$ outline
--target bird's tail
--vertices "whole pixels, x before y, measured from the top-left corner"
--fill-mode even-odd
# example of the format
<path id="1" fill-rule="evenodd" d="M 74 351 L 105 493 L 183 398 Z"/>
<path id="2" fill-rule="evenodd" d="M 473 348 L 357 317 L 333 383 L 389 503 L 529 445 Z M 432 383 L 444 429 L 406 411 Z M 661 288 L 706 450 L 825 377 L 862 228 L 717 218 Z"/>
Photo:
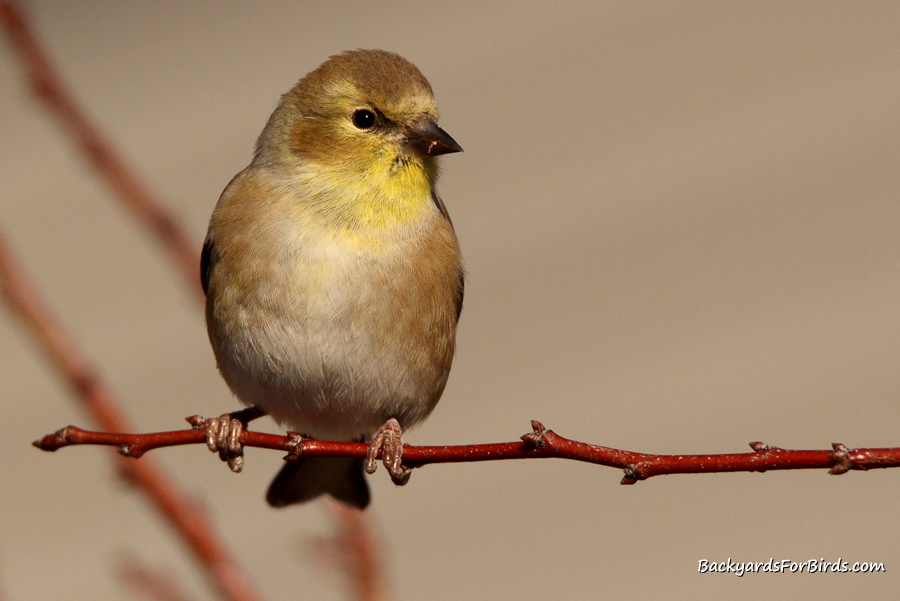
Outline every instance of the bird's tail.
<path id="1" fill-rule="evenodd" d="M 311 500 L 323 494 L 327 494 L 346 504 L 363 510 L 370 503 L 370 493 L 363 471 L 363 460 L 356 458 L 334 457 L 315 457 L 286 462 L 269 487 L 266 498 L 267 502 L 274 507 L 282 507 Z"/>

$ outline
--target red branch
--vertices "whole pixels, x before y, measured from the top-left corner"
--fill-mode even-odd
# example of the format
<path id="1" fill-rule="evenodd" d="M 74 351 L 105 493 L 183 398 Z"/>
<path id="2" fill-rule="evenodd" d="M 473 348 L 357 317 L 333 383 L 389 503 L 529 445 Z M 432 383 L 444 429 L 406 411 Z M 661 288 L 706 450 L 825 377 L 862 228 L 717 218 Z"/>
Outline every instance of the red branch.
<path id="1" fill-rule="evenodd" d="M 0 292 L 8 305 L 35 337 L 43 351 L 84 407 L 102 427 L 112 430 L 133 430 L 112 392 L 105 385 L 71 338 L 67 334 L 6 246 L 4 238 L 0 233 Z M 227 551 L 203 513 L 195 507 L 168 476 L 152 461 L 137 462 L 121 461 L 120 465 L 127 477 L 145 492 L 148 498 L 185 541 L 213 584 L 225 598 L 234 601 L 252 601 L 260 598 L 240 567 Z"/>
<path id="2" fill-rule="evenodd" d="M 14 2 L 0 1 L 0 24 L 4 29 L 22 64 L 34 94 L 40 99 L 120 201 L 143 223 L 147 225 L 160 241 L 188 283 L 188 288 L 202 297 L 198 273 L 199 265 L 199 244 L 195 244 L 175 218 L 164 208 L 164 204 L 149 191 L 149 187 L 121 157 L 112 144 L 79 106 L 61 79 L 22 12 Z"/>
<path id="3" fill-rule="evenodd" d="M 383 545 L 368 512 L 363 512 L 331 500 L 326 506 L 338 524 L 333 541 L 337 552 L 336 565 L 342 571 L 351 594 L 347 597 L 359 601 L 385 601 L 395 598 L 388 584 L 386 562 Z"/>
<path id="4" fill-rule="evenodd" d="M 533 432 L 523 435 L 520 442 L 495 443 L 452 446 L 403 446 L 403 465 L 413 468 L 436 463 L 453 463 L 518 459 L 557 458 L 587 462 L 625 470 L 621 484 L 630 484 L 659 475 L 728 472 L 762 472 L 772 470 L 816 469 L 827 468 L 831 474 L 841 474 L 853 470 L 900 467 L 900 448 L 866 448 L 852 449 L 834 442 L 831 450 L 787 450 L 757 442 L 749 443 L 754 452 L 745 453 L 694 455 L 656 455 L 609 448 L 567 439 L 544 427 L 540 422 L 532 421 Z M 195 425 L 195 429 L 144 434 L 128 434 L 86 431 L 71 425 L 34 442 L 36 447 L 50 452 L 71 445 L 116 445 L 122 454 L 129 457 L 139 457 L 148 451 L 162 447 L 206 443 L 202 417 L 193 416 L 187 420 Z M 245 446 L 285 451 L 289 457 L 317 456 L 366 457 L 366 443 L 334 442 L 301 438 L 293 433 L 286 436 L 244 430 L 241 440 Z"/>

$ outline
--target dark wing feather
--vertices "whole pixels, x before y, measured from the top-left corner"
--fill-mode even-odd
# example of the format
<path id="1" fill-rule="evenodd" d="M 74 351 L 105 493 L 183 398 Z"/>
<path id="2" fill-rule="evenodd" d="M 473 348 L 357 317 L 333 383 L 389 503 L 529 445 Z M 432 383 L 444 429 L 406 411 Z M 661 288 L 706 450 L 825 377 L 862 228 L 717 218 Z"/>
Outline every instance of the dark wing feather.
<path id="1" fill-rule="evenodd" d="M 459 273 L 459 281 L 457 293 L 455 300 L 455 304 L 456 310 L 457 321 L 459 320 L 463 306 L 464 293 L 465 283 L 465 275 L 463 269 L 460 268 Z"/>
<path id="2" fill-rule="evenodd" d="M 210 273 L 213 267 L 215 260 L 215 256 L 214 245 L 211 236 L 207 234 L 202 250 L 201 257 L 200 272 L 201 282 L 204 294 L 208 294 L 208 288 Z"/>

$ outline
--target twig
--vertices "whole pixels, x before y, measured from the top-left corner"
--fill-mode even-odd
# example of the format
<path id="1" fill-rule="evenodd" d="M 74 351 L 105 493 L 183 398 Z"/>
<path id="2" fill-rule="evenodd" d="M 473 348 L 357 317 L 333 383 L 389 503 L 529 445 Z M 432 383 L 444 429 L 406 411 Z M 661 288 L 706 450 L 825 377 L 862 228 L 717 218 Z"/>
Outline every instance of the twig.
<path id="1" fill-rule="evenodd" d="M 436 463 L 452 463 L 523 459 L 550 458 L 569 459 L 622 469 L 625 473 L 621 484 L 631 484 L 657 475 L 729 472 L 762 472 L 766 471 L 829 468 L 831 474 L 840 474 L 853 470 L 900 467 L 900 448 L 867 448 L 851 449 L 840 443 L 832 443 L 832 450 L 791 450 L 774 447 L 759 442 L 749 443 L 754 452 L 746 453 L 691 455 L 656 455 L 610 448 L 567 439 L 544 427 L 540 422 L 532 421 L 533 431 L 522 436 L 520 442 L 495 443 L 453 446 L 403 446 L 403 464 L 410 469 Z M 144 434 L 129 434 L 86 431 L 70 425 L 33 443 L 37 447 L 50 452 L 71 445 L 117 445 L 122 455 L 138 458 L 151 449 L 190 444 L 205 444 L 205 434 L 201 426 L 202 418 L 193 416 L 187 420 L 195 424 L 195 429 Z M 367 449 L 366 443 L 336 442 L 300 438 L 294 434 L 285 436 L 244 430 L 241 440 L 245 446 L 285 451 L 290 455 L 285 458 L 320 456 L 365 457 Z"/>
<path id="2" fill-rule="evenodd" d="M 158 198 L 149 192 L 150 188 L 121 157 L 112 144 L 78 105 L 62 81 L 24 15 L 15 2 L 0 0 L 0 22 L 20 60 L 34 93 L 55 118 L 121 202 L 156 235 L 187 282 L 190 290 L 198 296 L 203 297 L 198 274 L 199 264 L 199 248 Z"/>
<path id="3" fill-rule="evenodd" d="M 62 327 L 8 248 L 0 231 L 0 290 L 6 303 L 35 336 L 41 349 L 88 412 L 102 427 L 114 430 L 129 430 L 133 428 L 122 412 L 113 394 L 101 380 L 80 350 Z M 234 601 L 252 601 L 260 598 L 235 560 L 231 557 L 202 512 L 197 509 L 155 463 L 147 461 L 137 462 L 124 461 L 119 462 L 127 477 L 143 490 L 156 508 L 169 522 L 185 541 L 213 585 L 227 599 Z"/>

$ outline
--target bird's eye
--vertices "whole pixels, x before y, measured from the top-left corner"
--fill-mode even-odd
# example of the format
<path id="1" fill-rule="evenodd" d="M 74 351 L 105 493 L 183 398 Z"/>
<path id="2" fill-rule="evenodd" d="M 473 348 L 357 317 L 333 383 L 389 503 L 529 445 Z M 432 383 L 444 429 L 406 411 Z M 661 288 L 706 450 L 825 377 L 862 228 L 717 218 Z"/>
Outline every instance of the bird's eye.
<path id="1" fill-rule="evenodd" d="M 377 119 L 375 113 L 368 109 L 357 109 L 352 116 L 352 121 L 355 127 L 364 130 L 371 129 L 375 124 Z"/>

